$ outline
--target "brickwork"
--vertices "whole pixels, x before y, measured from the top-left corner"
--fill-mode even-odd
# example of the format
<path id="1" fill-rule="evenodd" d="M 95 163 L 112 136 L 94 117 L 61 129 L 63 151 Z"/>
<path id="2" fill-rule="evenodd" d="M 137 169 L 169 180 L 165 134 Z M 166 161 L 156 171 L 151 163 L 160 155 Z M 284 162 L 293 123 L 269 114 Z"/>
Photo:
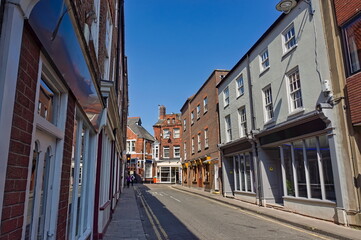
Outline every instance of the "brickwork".
<path id="1" fill-rule="evenodd" d="M 348 99 L 351 117 L 351 120 L 353 124 L 360 124 L 361 122 L 361 94 L 360 96 L 361 88 L 361 74 L 360 72 L 347 78 L 347 87 Z"/>
<path id="2" fill-rule="evenodd" d="M 0 237 L 2 240 L 9 239 L 21 239 L 22 229 L 24 218 L 24 209 L 29 163 L 29 158 L 31 151 L 31 145 L 34 117 L 35 100 L 38 72 L 40 49 L 34 40 L 26 24 L 23 35 L 16 91 L 13 120 L 11 130 L 10 146 L 5 187 Z"/>
<path id="3" fill-rule="evenodd" d="M 183 123 L 185 118 L 186 120 L 187 127 L 182 133 L 183 144 L 182 145 L 182 156 L 184 156 L 184 142 L 186 145 L 186 154 L 187 158 L 183 160 L 189 163 L 188 168 L 185 172 L 184 179 L 185 180 L 184 184 L 189 186 L 198 187 L 204 187 L 211 190 L 213 183 L 214 168 L 213 164 L 215 161 L 208 165 L 203 165 L 202 162 L 208 158 L 213 159 L 219 158 L 219 152 L 217 146 L 219 142 L 219 129 L 217 108 L 218 104 L 218 92 L 215 85 L 225 76 L 227 75 L 228 71 L 215 70 L 194 96 L 188 99 L 181 110 L 182 114 L 181 117 Z M 208 146 L 206 146 L 205 139 L 205 134 L 207 134 L 208 142 Z M 193 112 L 194 116 L 193 125 L 191 121 L 191 114 Z M 208 102 L 205 110 L 204 101 L 205 97 Z M 192 139 L 194 139 L 194 152 L 192 152 Z M 198 148 L 198 134 L 200 137 L 200 148 Z M 199 115 L 197 112 L 197 105 L 200 109 Z"/>
<path id="4" fill-rule="evenodd" d="M 72 151 L 73 141 L 74 123 L 75 109 L 75 99 L 71 94 L 68 99 L 67 114 L 65 129 L 64 144 L 63 161 L 62 166 L 61 183 L 59 198 L 58 216 L 57 227 L 57 239 L 66 239 L 66 232 L 68 213 L 69 188 L 70 184 L 71 166 Z"/>
<path id="5" fill-rule="evenodd" d="M 337 18 L 338 25 L 341 26 L 353 17 L 357 15 L 361 10 L 361 1 L 357 0 L 334 0 L 336 16 Z"/>

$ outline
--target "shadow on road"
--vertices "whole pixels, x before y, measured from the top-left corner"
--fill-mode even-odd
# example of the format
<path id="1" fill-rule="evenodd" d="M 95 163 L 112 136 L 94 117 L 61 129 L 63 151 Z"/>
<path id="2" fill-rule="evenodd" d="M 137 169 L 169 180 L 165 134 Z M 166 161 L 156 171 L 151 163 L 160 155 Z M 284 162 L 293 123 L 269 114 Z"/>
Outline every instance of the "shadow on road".
<path id="1" fill-rule="evenodd" d="M 136 190 L 138 204 L 142 219 L 143 227 L 148 236 L 146 237 L 149 239 L 183 239 L 199 239 L 173 214 L 167 209 L 165 205 L 161 203 L 158 199 L 148 192 L 149 188 L 145 185 L 137 184 L 137 192 Z"/>

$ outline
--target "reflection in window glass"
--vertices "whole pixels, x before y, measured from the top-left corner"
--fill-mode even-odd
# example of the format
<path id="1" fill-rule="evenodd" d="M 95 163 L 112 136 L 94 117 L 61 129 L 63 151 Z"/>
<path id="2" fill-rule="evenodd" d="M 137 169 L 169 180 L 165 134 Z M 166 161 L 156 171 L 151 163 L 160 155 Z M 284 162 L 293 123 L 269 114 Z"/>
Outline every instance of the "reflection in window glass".
<path id="1" fill-rule="evenodd" d="M 331 200 L 336 200 L 334 186 L 333 174 L 332 170 L 332 166 L 329 147 L 328 140 L 327 136 L 324 135 L 319 137 L 320 151 L 322 160 L 322 166 L 323 170 L 325 187 L 326 193 L 326 199 Z"/>
<path id="2" fill-rule="evenodd" d="M 54 90 L 42 80 L 41 79 L 40 86 L 39 96 L 38 105 L 38 114 L 50 122 L 56 125 L 56 116 L 55 114 L 57 110 L 56 105 L 56 95 Z"/>
<path id="3" fill-rule="evenodd" d="M 306 150 L 308 163 L 309 167 L 310 182 L 311 196 L 309 197 L 313 198 L 322 199 L 321 190 L 321 185 L 319 175 L 318 160 L 317 155 L 317 151 L 316 138 L 305 139 Z"/>
<path id="4" fill-rule="evenodd" d="M 357 72 L 361 70 L 361 30 L 360 32 L 361 26 L 361 19 L 359 16 L 359 18 L 349 25 L 344 29 L 345 38 L 347 50 L 347 54 L 349 65 L 349 72 L 352 74 Z"/>
<path id="5" fill-rule="evenodd" d="M 236 178 L 235 186 L 235 190 L 240 190 L 240 181 L 239 166 L 239 161 L 238 156 L 237 158 L 235 155 L 234 160 L 235 165 L 234 170 Z"/>
<path id="6" fill-rule="evenodd" d="M 245 180 L 245 176 L 246 172 L 245 174 L 244 161 L 244 155 L 241 155 L 240 158 L 240 163 L 241 177 L 241 181 L 242 191 L 245 191 L 246 190 L 245 185 L 246 187 Z"/>
<path id="7" fill-rule="evenodd" d="M 287 195 L 290 196 L 295 196 L 295 193 L 293 175 L 292 161 L 291 152 L 291 146 L 287 144 L 282 145 L 282 146 L 284 157 L 284 161 L 286 177 L 286 181 Z"/>
<path id="8" fill-rule="evenodd" d="M 298 191 L 298 196 L 301 197 L 307 197 L 307 189 L 305 171 L 304 164 L 303 149 L 303 145 L 302 141 L 298 141 L 293 143 L 294 149 L 295 164 L 297 173 Z"/>
<path id="9" fill-rule="evenodd" d="M 251 183 L 251 160 L 250 155 L 246 154 L 248 155 L 245 155 L 245 159 L 246 171 L 246 177 L 247 183 L 246 181 L 247 186 L 246 190 L 249 192 L 252 192 Z"/>

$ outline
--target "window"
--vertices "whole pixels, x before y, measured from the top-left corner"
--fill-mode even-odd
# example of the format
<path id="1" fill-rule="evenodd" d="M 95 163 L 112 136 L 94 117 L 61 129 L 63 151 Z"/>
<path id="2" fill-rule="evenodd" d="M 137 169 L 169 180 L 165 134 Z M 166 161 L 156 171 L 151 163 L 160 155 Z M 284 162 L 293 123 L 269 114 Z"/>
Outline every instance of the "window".
<path id="1" fill-rule="evenodd" d="M 170 124 L 170 119 L 168 117 L 167 122 L 167 124 Z"/>
<path id="2" fill-rule="evenodd" d="M 303 106 L 301 90 L 301 85 L 300 80 L 299 73 L 298 69 L 288 75 L 289 85 L 290 98 L 291 112 L 299 108 L 302 108 Z"/>
<path id="3" fill-rule="evenodd" d="M 183 148 L 184 154 L 184 159 L 182 160 L 186 160 L 187 158 L 187 151 L 186 142 L 184 142 L 184 150 Z"/>
<path id="4" fill-rule="evenodd" d="M 344 39 L 346 47 L 346 54 L 348 65 L 348 71 L 350 75 L 360 71 L 361 69 L 361 63 L 360 65 L 361 57 L 361 30 L 360 32 L 361 26 L 361 18 L 360 16 L 350 24 L 348 25 L 343 29 Z"/>
<path id="5" fill-rule="evenodd" d="M 192 110 L 191 115 L 191 124 L 194 124 L 194 112 Z"/>
<path id="6" fill-rule="evenodd" d="M 285 53 L 289 51 L 294 47 L 296 46 L 295 30 L 293 24 L 285 30 L 283 34 L 284 49 L 284 53 Z"/>
<path id="7" fill-rule="evenodd" d="M 254 192 L 254 181 L 253 170 L 252 153 L 243 153 L 245 154 L 241 154 L 234 156 L 233 157 L 233 170 L 234 172 L 235 190 L 239 191 L 248 192 Z"/>
<path id="8" fill-rule="evenodd" d="M 208 128 L 207 127 L 204 131 L 204 146 L 206 150 L 209 146 L 208 132 Z"/>
<path id="9" fill-rule="evenodd" d="M 169 158 L 169 146 L 164 146 L 163 149 L 163 158 Z"/>
<path id="10" fill-rule="evenodd" d="M 104 61 L 104 66 L 103 79 L 107 80 L 111 80 L 110 77 L 110 69 L 111 63 L 110 65 L 111 53 L 112 34 L 112 32 L 113 26 L 111 20 L 111 15 L 108 9 L 106 19 L 105 45 L 106 49 L 106 55 Z"/>
<path id="11" fill-rule="evenodd" d="M 185 132 L 186 130 L 186 119 L 184 119 L 183 122 L 183 128 Z"/>
<path id="12" fill-rule="evenodd" d="M 200 117 L 200 106 L 198 103 L 197 108 L 197 121 Z"/>
<path id="13" fill-rule="evenodd" d="M 194 141 L 194 136 L 192 139 L 192 143 L 191 141 L 192 145 L 192 154 L 196 153 L 195 152 Z"/>
<path id="14" fill-rule="evenodd" d="M 225 118 L 225 122 L 226 138 L 226 142 L 228 142 L 232 140 L 231 122 L 230 114 L 229 116 L 228 114 Z"/>
<path id="15" fill-rule="evenodd" d="M 269 56 L 268 49 L 264 50 L 260 55 L 260 66 L 261 72 L 269 68 Z"/>
<path id="16" fill-rule="evenodd" d="M 170 134 L 171 134 L 169 129 L 163 129 L 163 139 L 167 139 L 170 138 Z"/>
<path id="17" fill-rule="evenodd" d="M 180 138 L 180 129 L 178 128 L 174 128 L 173 131 L 173 138 Z"/>
<path id="18" fill-rule="evenodd" d="M 93 21 L 91 25 L 91 30 L 92 38 L 96 55 L 98 57 L 99 39 L 99 33 L 100 7 L 100 1 L 98 0 L 94 0 L 93 2 L 95 17 L 94 15 Z"/>
<path id="19" fill-rule="evenodd" d="M 203 100 L 204 111 L 204 115 L 208 110 L 208 99 L 206 96 Z"/>
<path id="20" fill-rule="evenodd" d="M 135 140 L 127 140 L 126 145 L 127 143 L 127 150 L 128 154 L 130 152 L 135 152 Z"/>
<path id="21" fill-rule="evenodd" d="M 240 133 L 240 137 L 245 137 L 247 134 L 247 128 L 246 115 L 246 111 L 245 107 L 243 107 L 238 110 L 239 125 Z"/>
<path id="22" fill-rule="evenodd" d="M 173 150 L 174 154 L 174 158 L 180 158 L 180 146 L 174 146 Z"/>
<path id="23" fill-rule="evenodd" d="M 44 81 L 42 76 L 42 78 L 40 81 L 40 87 L 38 105 L 38 114 L 54 125 L 57 125 L 58 114 L 60 101 L 60 93 Z"/>
<path id="24" fill-rule="evenodd" d="M 154 157 L 155 159 L 159 159 L 159 146 L 160 145 L 156 144 L 154 146 Z"/>
<path id="25" fill-rule="evenodd" d="M 273 109 L 272 94 L 271 87 L 269 86 L 263 90 L 264 101 L 265 113 L 265 120 L 266 122 L 272 119 L 274 115 L 273 113 Z"/>
<path id="26" fill-rule="evenodd" d="M 227 107 L 229 104 L 229 88 L 227 87 L 223 92 L 224 106 L 225 107 Z"/>
<path id="27" fill-rule="evenodd" d="M 236 81 L 237 85 L 237 97 L 242 96 L 244 93 L 244 86 L 243 75 L 241 74 L 237 79 Z"/>
<path id="28" fill-rule="evenodd" d="M 172 118 L 172 124 L 175 124 L 175 118 Z"/>
<path id="29" fill-rule="evenodd" d="M 198 152 L 202 151 L 201 150 L 201 133 L 198 133 L 197 137 L 197 141 L 198 145 L 197 143 L 198 148 Z"/>
<path id="30" fill-rule="evenodd" d="M 318 136 L 320 137 L 315 137 L 284 144 L 280 147 L 281 153 L 281 159 L 283 171 L 286 174 L 284 183 L 285 195 L 299 197 L 336 201 L 334 184 L 329 146 L 327 136 Z M 308 175 L 309 181 L 306 180 Z"/>

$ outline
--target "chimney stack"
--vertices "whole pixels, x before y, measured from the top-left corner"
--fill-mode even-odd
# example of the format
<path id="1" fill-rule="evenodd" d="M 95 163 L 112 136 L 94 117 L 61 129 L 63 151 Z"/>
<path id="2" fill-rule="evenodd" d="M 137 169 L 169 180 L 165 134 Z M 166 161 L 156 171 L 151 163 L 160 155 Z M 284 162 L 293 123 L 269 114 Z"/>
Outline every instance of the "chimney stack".
<path id="1" fill-rule="evenodd" d="M 164 105 L 160 105 L 159 108 L 159 119 L 164 119 L 166 114 L 166 107 Z"/>

